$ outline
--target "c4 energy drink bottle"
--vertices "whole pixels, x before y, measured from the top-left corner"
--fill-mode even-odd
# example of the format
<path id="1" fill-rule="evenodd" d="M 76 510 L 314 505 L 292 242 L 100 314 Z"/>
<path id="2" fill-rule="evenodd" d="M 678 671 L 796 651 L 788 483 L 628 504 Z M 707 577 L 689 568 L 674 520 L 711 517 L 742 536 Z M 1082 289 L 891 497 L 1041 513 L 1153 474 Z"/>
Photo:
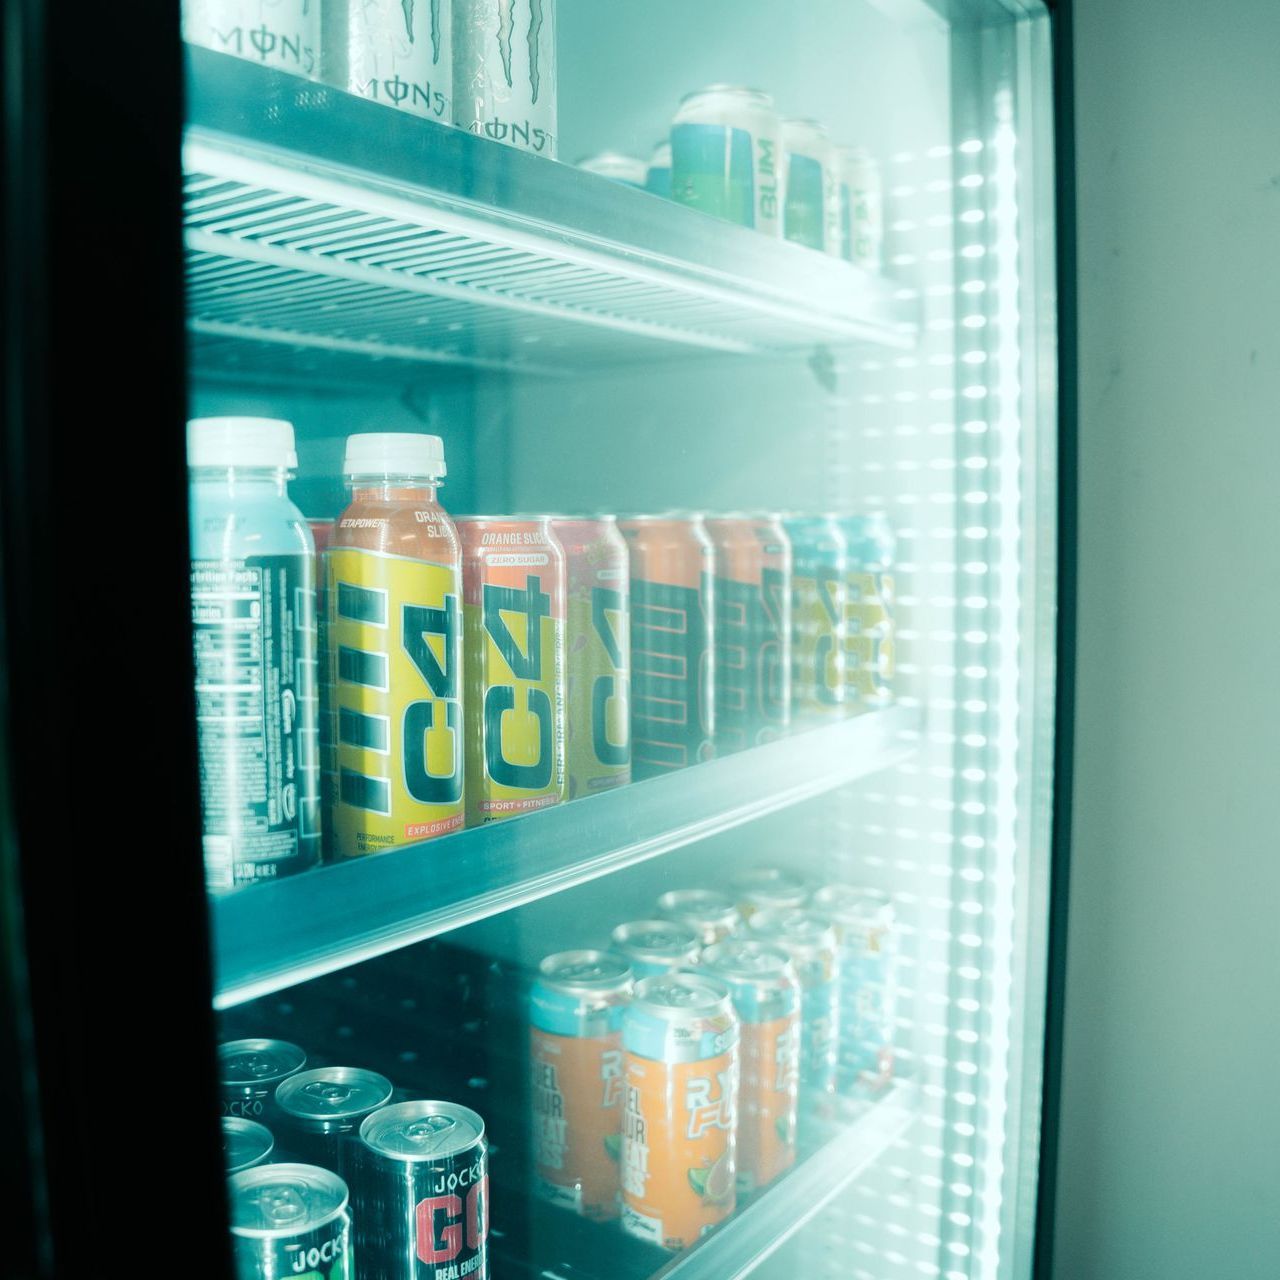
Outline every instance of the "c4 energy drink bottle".
<path id="1" fill-rule="evenodd" d="M 464 782 L 461 553 L 456 529 L 435 496 L 446 469 L 439 437 L 405 433 L 366 433 L 348 438 L 344 468 L 353 499 L 338 521 L 326 558 L 331 722 L 329 728 L 335 771 L 332 788 L 332 846 L 337 857 L 359 856 L 438 836 L 464 825 Z"/>
<path id="2" fill-rule="evenodd" d="M 307 523 L 286 492 L 287 479 L 297 463 L 291 423 L 268 419 L 211 417 L 188 423 L 188 459 L 191 477 L 191 577 L 199 757 L 204 819 L 204 855 L 208 890 L 216 893 L 301 870 L 317 862 L 320 844 L 317 642 L 314 546 Z"/>

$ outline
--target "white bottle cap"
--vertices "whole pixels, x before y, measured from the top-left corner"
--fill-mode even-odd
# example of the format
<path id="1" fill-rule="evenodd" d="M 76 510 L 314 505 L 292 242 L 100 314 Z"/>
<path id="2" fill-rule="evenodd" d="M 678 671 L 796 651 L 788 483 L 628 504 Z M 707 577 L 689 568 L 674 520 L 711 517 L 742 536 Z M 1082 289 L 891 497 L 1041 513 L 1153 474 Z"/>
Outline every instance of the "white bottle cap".
<path id="1" fill-rule="evenodd" d="M 359 476 L 406 476 L 437 480 L 447 475 L 442 439 L 434 435 L 393 432 L 355 434 L 347 437 L 343 472 L 348 478 Z"/>
<path id="2" fill-rule="evenodd" d="M 192 468 L 211 467 L 277 468 L 297 469 L 293 425 L 287 421 L 252 417 L 210 417 L 190 420 L 187 425 L 188 466 Z"/>

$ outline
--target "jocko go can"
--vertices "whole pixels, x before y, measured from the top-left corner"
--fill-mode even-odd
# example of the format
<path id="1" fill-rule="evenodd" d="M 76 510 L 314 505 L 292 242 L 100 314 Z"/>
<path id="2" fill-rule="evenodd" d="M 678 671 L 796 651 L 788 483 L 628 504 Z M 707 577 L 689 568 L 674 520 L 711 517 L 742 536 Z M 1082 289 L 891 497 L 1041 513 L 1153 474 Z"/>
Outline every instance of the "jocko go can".
<path id="1" fill-rule="evenodd" d="M 596 793 L 628 783 L 631 776 L 630 731 L 630 654 L 629 575 L 627 546 L 612 515 L 589 518 L 550 516 L 550 528 L 565 554 L 567 590 L 566 620 L 567 756 L 569 798 Z"/>
<path id="2" fill-rule="evenodd" d="M 336 1174 L 309 1164 L 262 1165 L 231 1175 L 228 1181 L 231 1230 L 237 1280 L 281 1280 L 286 1277 L 301 1277 L 305 1280 L 353 1280 L 355 1273 L 351 1238 L 352 1222 L 346 1183 Z"/>
<path id="3" fill-rule="evenodd" d="M 228 1175 L 266 1163 L 274 1151 L 274 1139 L 272 1133 L 262 1124 L 236 1116 L 223 1116 L 221 1120 L 225 1169 Z"/>
<path id="4" fill-rule="evenodd" d="M 700 965 L 729 987 L 740 1023 L 740 1086 L 737 1125 L 737 1192 L 743 1196 L 767 1184 L 795 1163 L 800 1039 L 799 986 L 788 954 L 776 945 L 753 940 L 733 939 L 705 949 Z"/>
<path id="5" fill-rule="evenodd" d="M 249 1038 L 219 1044 L 217 1052 L 221 1115 L 258 1120 L 270 1114 L 275 1091 L 283 1080 L 301 1071 L 306 1065 L 307 1055 L 299 1046 L 280 1040 L 261 1038 Z"/>
<path id="6" fill-rule="evenodd" d="M 478 135 L 555 159 L 557 148 L 557 88 L 555 0 L 453 0 L 454 124 Z"/>
<path id="7" fill-rule="evenodd" d="M 470 515 L 457 521 L 463 547 L 466 741 L 467 825 L 477 825 L 550 806 L 566 799 L 564 645 L 566 584 L 564 554 L 545 520 Z"/>
<path id="8" fill-rule="evenodd" d="M 846 651 L 847 552 L 845 539 L 834 517 L 823 515 L 797 515 L 784 518 L 783 524 L 792 545 L 792 709 L 796 719 L 834 718 L 843 714 L 846 694 Z"/>
<path id="9" fill-rule="evenodd" d="M 182 0 L 182 38 L 187 41 L 306 77 L 318 76 L 321 68 L 321 45 L 320 0 Z"/>
<path id="10" fill-rule="evenodd" d="M 686 96 L 680 103 L 671 128 L 671 198 L 712 215 L 775 236 L 782 234 L 783 158 L 779 120 L 771 98 L 759 90 L 727 85 L 714 85 Z"/>
<path id="11" fill-rule="evenodd" d="M 311 0 L 312 7 L 324 6 L 322 79 L 340 89 L 433 120 L 452 124 L 452 83 L 451 6 L 446 0 Z"/>
<path id="12" fill-rule="evenodd" d="M 300 1072 L 284 1081 L 276 1090 L 276 1114 L 283 1145 L 294 1155 L 348 1177 L 350 1150 L 364 1117 L 391 1101 L 392 1083 L 381 1075 L 365 1069 L 337 1066 Z"/>
<path id="13" fill-rule="evenodd" d="M 791 550 L 788 538 L 777 516 L 738 514 L 707 518 L 706 526 L 714 546 L 716 627 L 716 748 L 718 756 L 779 738 L 789 726 L 791 713 Z"/>
<path id="14" fill-rule="evenodd" d="M 622 1146 L 623 1229 L 670 1250 L 682 1250 L 734 1211 L 735 1203 L 735 1132 L 738 1086 L 738 1023 L 727 987 L 715 978 L 699 974 L 679 973 L 650 978 L 638 983 L 624 1021 L 626 1092 Z"/>
<path id="15" fill-rule="evenodd" d="M 632 992 L 631 970 L 624 958 L 603 951 L 583 950 L 559 953 L 543 959 L 531 996 L 532 1118 L 538 1192 L 547 1200 L 597 1221 L 617 1218 L 619 1210 L 619 1172 L 623 1081 L 621 1031 L 623 1014 Z"/>
<path id="16" fill-rule="evenodd" d="M 355 1154 L 355 1214 L 361 1280 L 488 1280 L 487 1240 L 489 1231 L 487 1152 L 483 1120 L 474 1111 L 444 1101 L 410 1101 L 385 1107 L 371 1114 L 360 1126 L 360 1143 Z"/>
<path id="17" fill-rule="evenodd" d="M 659 897 L 656 904 L 659 914 L 687 925 L 694 930 L 701 946 L 709 946 L 724 940 L 741 925 L 741 915 L 730 898 L 714 890 L 693 888 L 668 891 Z"/>
<path id="18" fill-rule="evenodd" d="M 713 548 L 699 515 L 669 514 L 628 517 L 618 522 L 629 549 L 631 585 L 632 730 L 632 768 L 635 779 L 648 778 L 712 758 L 715 723 Z"/>
<path id="19" fill-rule="evenodd" d="M 681 921 L 671 920 L 645 919 L 620 924 L 611 933 L 612 948 L 629 961 L 635 980 L 668 973 L 696 963 L 700 950 L 700 943 L 694 929 Z"/>

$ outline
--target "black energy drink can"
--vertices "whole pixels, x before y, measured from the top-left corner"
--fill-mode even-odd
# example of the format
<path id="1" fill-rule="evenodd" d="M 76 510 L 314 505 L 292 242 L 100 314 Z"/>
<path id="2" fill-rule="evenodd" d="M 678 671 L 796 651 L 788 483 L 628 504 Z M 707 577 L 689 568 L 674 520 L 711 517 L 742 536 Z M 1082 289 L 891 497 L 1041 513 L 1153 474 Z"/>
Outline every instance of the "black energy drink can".
<path id="1" fill-rule="evenodd" d="M 321 1277 L 325 1280 L 354 1280 L 348 1188 L 343 1180 L 330 1171 L 304 1164 L 279 1164 L 254 1167 L 232 1175 L 228 1181 L 231 1230 L 237 1280 L 283 1280 L 287 1277 Z"/>
<path id="2" fill-rule="evenodd" d="M 279 1084 L 305 1067 L 307 1059 L 305 1051 L 293 1043 L 267 1038 L 250 1038 L 221 1043 L 217 1049 L 220 1108 L 221 1116 L 237 1116 L 260 1121 L 271 1114 L 273 1097 Z"/>
<path id="3" fill-rule="evenodd" d="M 349 1173 L 348 1162 L 360 1125 L 369 1114 L 390 1102 L 393 1090 L 391 1082 L 378 1073 L 358 1068 L 335 1066 L 298 1072 L 288 1078 L 277 1088 L 275 1099 L 277 1122 L 283 1145 L 294 1155 L 345 1176 Z"/>

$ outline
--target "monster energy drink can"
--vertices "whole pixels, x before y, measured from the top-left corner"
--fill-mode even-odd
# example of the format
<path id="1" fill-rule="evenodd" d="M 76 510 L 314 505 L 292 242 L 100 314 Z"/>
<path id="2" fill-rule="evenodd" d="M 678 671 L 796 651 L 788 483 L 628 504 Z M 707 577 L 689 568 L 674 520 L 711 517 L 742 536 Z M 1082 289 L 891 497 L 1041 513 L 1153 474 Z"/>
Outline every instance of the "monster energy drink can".
<path id="1" fill-rule="evenodd" d="M 555 0 L 453 0 L 453 65 L 454 123 L 474 134 L 555 158 L 557 146 Z"/>
<path id="2" fill-rule="evenodd" d="M 186 41 L 306 77 L 318 76 L 321 68 L 321 43 L 320 0 L 182 0 L 182 36 Z"/>
<path id="3" fill-rule="evenodd" d="M 450 0 L 325 0 L 323 24 L 323 79 L 337 88 L 430 119 L 452 123 L 451 86 L 452 82 L 451 15 Z"/>

